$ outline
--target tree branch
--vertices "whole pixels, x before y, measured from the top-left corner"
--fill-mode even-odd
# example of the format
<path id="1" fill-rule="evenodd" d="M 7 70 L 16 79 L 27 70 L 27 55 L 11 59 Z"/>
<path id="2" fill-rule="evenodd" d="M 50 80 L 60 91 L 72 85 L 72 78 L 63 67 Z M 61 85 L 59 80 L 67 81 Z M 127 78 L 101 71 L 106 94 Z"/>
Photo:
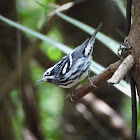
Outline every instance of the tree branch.
<path id="1" fill-rule="evenodd" d="M 122 80 L 125 75 L 126 77 L 126 75 L 134 65 L 134 59 L 132 55 L 130 55 L 132 54 L 128 55 L 120 65 L 111 78 L 108 82 L 111 84 L 117 84 Z"/>
<path id="2" fill-rule="evenodd" d="M 96 85 L 96 87 L 98 87 L 105 83 L 107 80 L 111 78 L 114 73 L 121 63 L 120 59 L 119 61 L 118 61 L 113 64 L 112 64 L 104 70 L 104 71 L 97 75 L 92 77 L 91 79 L 94 85 Z M 90 92 L 96 89 L 95 87 L 90 87 L 90 85 L 88 84 L 86 84 L 84 85 L 78 89 L 74 91 L 72 98 L 71 95 L 68 95 L 66 98 L 66 100 L 73 101 L 71 100 L 76 101 L 78 100 Z"/>

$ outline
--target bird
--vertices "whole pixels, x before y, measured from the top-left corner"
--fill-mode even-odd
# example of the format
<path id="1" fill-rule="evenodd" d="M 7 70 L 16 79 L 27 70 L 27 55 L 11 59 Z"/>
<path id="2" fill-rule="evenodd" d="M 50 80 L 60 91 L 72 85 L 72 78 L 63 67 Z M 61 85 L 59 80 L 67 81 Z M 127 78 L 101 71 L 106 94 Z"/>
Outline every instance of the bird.
<path id="1" fill-rule="evenodd" d="M 90 71 L 90 66 L 92 59 L 92 54 L 94 46 L 95 40 L 96 35 L 100 29 L 102 25 L 102 23 L 100 23 L 91 37 L 86 40 L 79 46 L 74 49 L 71 53 L 66 56 L 65 56 L 57 63 L 53 66 L 47 69 L 44 73 L 42 79 L 41 79 L 36 82 L 40 82 L 43 81 L 52 83 L 57 86 L 60 87 L 65 88 L 69 88 L 73 87 L 79 83 L 86 77 L 88 76 L 89 84 L 93 86 L 94 86 L 91 80 L 89 75 Z"/>

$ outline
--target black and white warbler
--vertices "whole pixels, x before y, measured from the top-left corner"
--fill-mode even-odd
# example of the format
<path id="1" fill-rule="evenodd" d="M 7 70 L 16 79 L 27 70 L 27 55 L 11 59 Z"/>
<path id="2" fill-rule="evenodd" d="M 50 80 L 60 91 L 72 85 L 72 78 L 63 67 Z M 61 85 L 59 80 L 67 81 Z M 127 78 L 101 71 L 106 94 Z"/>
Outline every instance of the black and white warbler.
<path id="1" fill-rule="evenodd" d="M 85 41 L 79 46 L 72 51 L 69 55 L 65 56 L 56 64 L 50 68 L 45 71 L 41 80 L 40 80 L 36 82 L 44 81 L 52 83 L 60 87 L 65 88 L 70 88 L 76 85 L 81 81 L 87 76 L 88 76 L 90 84 L 92 85 L 92 84 L 89 77 L 89 67 L 92 59 L 92 55 L 95 39 L 96 35 L 100 29 L 102 25 L 102 23 L 100 23 L 90 39 L 88 39 Z"/>

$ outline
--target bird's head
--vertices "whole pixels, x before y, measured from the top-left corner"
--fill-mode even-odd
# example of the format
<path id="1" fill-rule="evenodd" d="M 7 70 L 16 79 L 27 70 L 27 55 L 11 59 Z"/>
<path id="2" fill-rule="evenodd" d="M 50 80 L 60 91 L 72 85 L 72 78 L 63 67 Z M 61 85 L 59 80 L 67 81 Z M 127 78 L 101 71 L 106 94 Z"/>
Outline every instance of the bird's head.
<path id="1" fill-rule="evenodd" d="M 54 79 L 54 67 L 52 67 L 48 69 L 44 72 L 42 79 L 41 79 L 36 82 L 40 82 L 43 81 L 53 83 Z"/>

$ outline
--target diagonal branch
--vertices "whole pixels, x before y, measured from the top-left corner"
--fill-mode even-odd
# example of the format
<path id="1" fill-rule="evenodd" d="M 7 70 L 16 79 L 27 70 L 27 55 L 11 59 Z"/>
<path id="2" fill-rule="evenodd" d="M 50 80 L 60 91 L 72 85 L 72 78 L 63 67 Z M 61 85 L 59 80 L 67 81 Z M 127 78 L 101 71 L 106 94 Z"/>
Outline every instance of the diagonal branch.
<path id="1" fill-rule="evenodd" d="M 81 87 L 74 92 L 72 98 L 71 95 L 68 95 L 66 98 L 66 100 L 72 101 L 70 100 L 76 101 L 78 100 L 90 92 L 91 92 L 96 89 L 96 87 L 98 87 L 104 84 L 107 80 L 111 78 L 114 73 L 121 63 L 120 59 L 119 61 L 116 62 L 112 64 L 104 70 L 104 71 L 97 75 L 92 77 L 91 79 L 94 85 L 95 85 L 97 86 L 95 87 L 90 87 L 89 84 L 86 84 Z"/>
<path id="2" fill-rule="evenodd" d="M 72 2 L 69 2 L 60 6 L 55 4 L 51 4 L 51 6 L 56 8 L 54 11 L 49 14 L 49 17 L 51 17 L 57 13 L 55 12 L 59 13 L 57 12 L 62 12 L 69 9 L 70 8 L 79 3 L 87 1 L 85 0 L 76 0 Z"/>

